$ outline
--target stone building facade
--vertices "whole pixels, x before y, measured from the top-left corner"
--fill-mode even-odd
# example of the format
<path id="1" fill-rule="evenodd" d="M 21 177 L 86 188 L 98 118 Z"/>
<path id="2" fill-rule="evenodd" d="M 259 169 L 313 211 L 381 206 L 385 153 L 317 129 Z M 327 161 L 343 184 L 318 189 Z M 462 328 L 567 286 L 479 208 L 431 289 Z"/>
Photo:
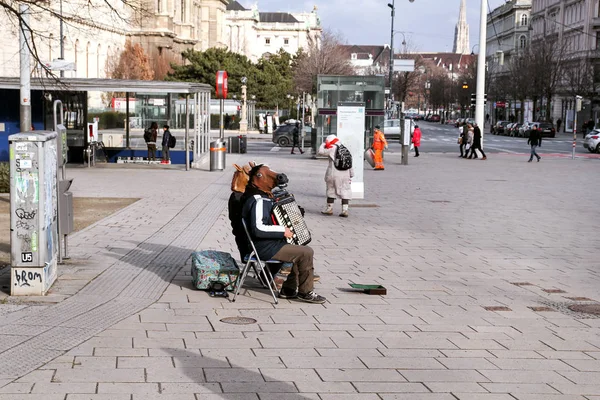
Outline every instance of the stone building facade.
<path id="1" fill-rule="evenodd" d="M 120 54 L 127 39 L 141 43 L 150 57 L 169 54 L 176 59 L 183 50 L 191 48 L 198 50 L 205 50 L 211 47 L 226 47 L 224 35 L 225 17 L 228 0 L 143 0 L 141 10 L 132 11 L 124 6 L 122 0 L 108 0 L 109 4 L 120 14 L 117 16 L 109 10 L 108 5 L 102 1 L 83 11 L 80 4 L 63 0 L 63 14 L 65 18 L 63 39 L 65 60 L 75 63 L 77 71 L 65 71 L 65 77 L 94 78 L 107 78 L 106 66 L 109 58 Z M 60 22 L 58 18 L 52 18 L 49 11 L 43 12 L 32 8 L 31 25 L 33 29 L 36 51 L 40 60 L 45 63 L 60 58 Z M 19 47 L 18 24 L 16 20 L 7 17 L 0 27 L 0 76 L 19 76 Z M 59 2 L 50 2 L 54 12 L 59 13 Z"/>
<path id="2" fill-rule="evenodd" d="M 258 61 L 261 57 L 276 53 L 281 49 L 291 54 L 295 54 L 301 48 L 308 48 L 311 43 L 319 43 L 322 31 L 316 5 L 311 12 L 298 13 L 276 12 L 260 12 L 256 5 L 249 9 L 244 8 L 239 2 L 231 0 L 227 8 L 224 38 L 225 46 L 234 52 L 244 55 L 254 62 Z"/>

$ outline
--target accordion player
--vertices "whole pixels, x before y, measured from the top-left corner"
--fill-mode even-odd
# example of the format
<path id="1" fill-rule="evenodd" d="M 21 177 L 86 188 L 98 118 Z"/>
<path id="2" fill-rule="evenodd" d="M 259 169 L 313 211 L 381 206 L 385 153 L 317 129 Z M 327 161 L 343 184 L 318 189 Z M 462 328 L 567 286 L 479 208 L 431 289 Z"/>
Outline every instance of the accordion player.
<path id="1" fill-rule="evenodd" d="M 294 233 L 292 237 L 287 239 L 288 244 L 301 245 L 307 245 L 311 240 L 311 236 L 303 216 L 303 212 L 296 202 L 294 196 L 285 190 L 280 190 L 274 193 L 274 205 L 272 209 L 272 215 L 275 222 L 290 229 Z"/>

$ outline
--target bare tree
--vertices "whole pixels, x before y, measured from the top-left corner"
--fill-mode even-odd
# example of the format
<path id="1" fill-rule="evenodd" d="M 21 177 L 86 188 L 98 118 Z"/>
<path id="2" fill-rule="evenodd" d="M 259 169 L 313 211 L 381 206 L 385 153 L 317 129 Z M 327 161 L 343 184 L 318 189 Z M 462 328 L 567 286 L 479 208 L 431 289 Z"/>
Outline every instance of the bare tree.
<path id="1" fill-rule="evenodd" d="M 132 25 L 139 26 L 147 16 L 149 3 L 143 0 L 91 0 L 75 2 L 64 2 L 62 11 L 57 1 L 23 0 L 0 0 L 0 12 L 4 13 L 3 23 L 11 34 L 18 37 L 19 31 L 26 30 L 31 32 L 31 40 L 26 43 L 33 60 L 33 67 L 43 69 L 49 76 L 56 76 L 45 64 L 49 60 L 45 59 L 45 48 L 52 45 L 52 41 L 61 40 L 58 27 L 61 22 L 66 32 L 72 33 L 76 31 L 87 33 L 96 29 L 101 30 L 118 31 Z M 29 22 L 25 22 L 20 10 L 21 5 L 28 6 Z"/>
<path id="2" fill-rule="evenodd" d="M 560 41 L 556 35 L 539 39 L 533 43 L 528 53 L 530 60 L 529 76 L 533 84 L 531 96 L 534 103 L 534 113 L 537 109 L 537 100 L 545 98 L 546 102 L 545 119 L 550 122 L 551 116 L 551 109 L 550 104 L 560 82 L 560 78 L 564 68 L 566 47 L 566 41 Z"/>
<path id="3" fill-rule="evenodd" d="M 316 93 L 316 79 L 318 75 L 354 75 L 355 72 L 344 50 L 341 46 L 344 42 L 339 34 L 325 29 L 320 38 L 311 36 L 307 49 L 302 49 L 294 63 L 294 81 L 296 88 L 300 91 L 312 93 Z"/>

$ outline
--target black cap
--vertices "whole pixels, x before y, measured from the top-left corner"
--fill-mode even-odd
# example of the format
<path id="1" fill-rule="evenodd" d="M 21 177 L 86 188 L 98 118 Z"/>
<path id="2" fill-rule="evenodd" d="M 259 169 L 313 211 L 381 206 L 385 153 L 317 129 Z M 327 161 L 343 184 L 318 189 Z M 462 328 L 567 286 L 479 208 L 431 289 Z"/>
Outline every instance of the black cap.
<path id="1" fill-rule="evenodd" d="M 376 125 L 375 127 L 376 129 L 380 129 L 380 125 Z"/>

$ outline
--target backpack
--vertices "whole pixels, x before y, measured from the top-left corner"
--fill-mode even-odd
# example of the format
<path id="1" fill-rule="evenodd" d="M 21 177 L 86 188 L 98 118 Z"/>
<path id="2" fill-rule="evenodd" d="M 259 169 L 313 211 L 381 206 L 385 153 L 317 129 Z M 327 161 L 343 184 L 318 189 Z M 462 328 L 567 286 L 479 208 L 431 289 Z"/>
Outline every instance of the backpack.
<path id="1" fill-rule="evenodd" d="M 147 128 L 144 130 L 144 134 L 143 136 L 146 143 L 150 142 L 152 139 L 152 130 L 151 128 Z"/>
<path id="2" fill-rule="evenodd" d="M 352 168 L 352 156 L 348 148 L 341 144 L 337 144 L 337 147 L 334 160 L 334 165 L 336 169 L 344 171 Z"/>
<path id="3" fill-rule="evenodd" d="M 174 148 L 176 144 L 176 140 L 175 136 L 171 134 L 169 137 L 168 142 L 168 147 L 170 148 Z"/>

